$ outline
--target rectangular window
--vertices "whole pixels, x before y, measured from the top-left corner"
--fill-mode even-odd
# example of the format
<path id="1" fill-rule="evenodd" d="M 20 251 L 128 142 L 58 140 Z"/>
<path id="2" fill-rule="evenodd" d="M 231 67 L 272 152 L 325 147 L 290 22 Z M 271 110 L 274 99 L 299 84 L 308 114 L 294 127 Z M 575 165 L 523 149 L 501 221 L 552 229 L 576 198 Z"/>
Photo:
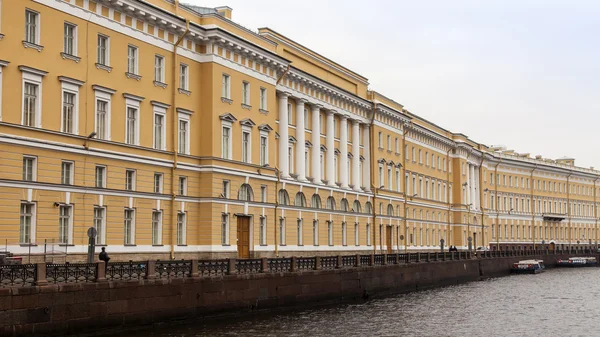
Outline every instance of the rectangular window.
<path id="1" fill-rule="evenodd" d="M 36 158 L 32 157 L 23 157 L 23 170 L 22 179 L 25 181 L 35 181 L 36 179 Z"/>
<path id="2" fill-rule="evenodd" d="M 261 202 L 266 203 L 267 201 L 267 186 L 263 185 L 261 187 Z"/>
<path id="3" fill-rule="evenodd" d="M 347 226 L 346 222 L 342 222 L 342 245 L 345 246 L 347 245 Z"/>
<path id="4" fill-rule="evenodd" d="M 328 244 L 329 246 L 333 246 L 333 222 L 331 221 L 327 221 L 328 231 Z"/>
<path id="5" fill-rule="evenodd" d="M 127 107 L 127 114 L 126 137 L 126 144 L 136 145 L 137 136 L 138 110 L 133 107 Z"/>
<path id="6" fill-rule="evenodd" d="M 154 118 L 154 149 L 158 149 L 161 150 L 165 149 L 165 141 L 164 137 L 166 129 L 164 124 L 165 120 L 165 116 L 164 115 L 155 113 Z"/>
<path id="7" fill-rule="evenodd" d="M 127 72 L 133 74 L 138 74 L 138 48 L 134 46 L 130 45 L 128 47 L 128 57 L 127 68 Z"/>
<path id="8" fill-rule="evenodd" d="M 135 189 L 135 179 L 136 174 L 135 170 L 126 170 L 126 184 L 125 189 L 130 191 L 134 191 Z"/>
<path id="9" fill-rule="evenodd" d="M 189 145 L 188 137 L 189 139 L 188 121 L 184 120 L 179 120 L 179 143 L 178 145 L 179 149 L 179 153 L 184 154 L 189 154 Z"/>
<path id="10" fill-rule="evenodd" d="M 389 135 L 387 135 L 387 150 L 389 151 L 393 150 L 391 148 L 391 136 Z"/>
<path id="11" fill-rule="evenodd" d="M 105 244 L 105 229 L 106 213 L 106 209 L 103 207 L 94 207 L 94 216 L 93 221 L 94 227 L 97 231 L 96 240 L 96 244 L 101 245 Z"/>
<path id="12" fill-rule="evenodd" d="M 153 188 L 154 193 L 162 193 L 163 189 L 163 174 L 159 173 L 155 173 L 154 175 L 154 179 Z"/>
<path id="13" fill-rule="evenodd" d="M 318 234 L 318 220 L 313 220 L 313 245 L 317 246 L 319 245 Z"/>
<path id="14" fill-rule="evenodd" d="M 59 243 L 64 244 L 69 244 L 70 242 L 71 231 L 72 215 L 72 207 L 69 205 L 60 205 L 59 208 Z"/>
<path id="15" fill-rule="evenodd" d="M 225 198 L 229 198 L 230 196 L 230 184 L 229 180 L 224 180 L 222 183 L 222 197 Z"/>
<path id="16" fill-rule="evenodd" d="M 230 77 L 229 75 L 223 74 L 222 77 L 222 97 L 225 98 L 230 99 Z"/>
<path id="17" fill-rule="evenodd" d="M 354 228 L 354 236 L 355 246 L 359 246 L 360 245 L 359 238 L 359 224 L 357 223 L 355 223 Z"/>
<path id="18" fill-rule="evenodd" d="M 154 74 L 154 81 L 158 82 L 163 83 L 165 82 L 164 75 L 164 57 L 159 55 L 155 55 L 155 59 L 154 66 L 155 69 Z M 129 71 L 130 73 L 134 73 L 135 72 Z M 133 69 L 135 68 L 131 68 L 129 69 Z"/>
<path id="19" fill-rule="evenodd" d="M 382 132 L 379 132 L 378 135 L 378 146 L 379 148 L 383 148 L 383 137 Z"/>
<path id="20" fill-rule="evenodd" d="M 397 137 L 395 139 L 395 153 L 399 153 L 399 141 Z"/>
<path id="21" fill-rule="evenodd" d="M 303 244 L 303 221 L 302 219 L 298 219 L 297 222 L 297 238 L 298 246 L 302 246 Z"/>
<path id="22" fill-rule="evenodd" d="M 285 245 L 286 243 L 285 238 L 286 240 L 286 237 L 285 232 L 286 234 L 285 225 L 285 218 L 281 217 L 279 223 L 279 244 L 281 245 Z"/>
<path id="23" fill-rule="evenodd" d="M 135 222 L 135 210 L 133 209 L 125 209 L 124 214 L 124 244 L 127 245 L 132 245 L 134 244 Z"/>
<path id="24" fill-rule="evenodd" d="M 222 158 L 227 159 L 231 159 L 231 138 L 230 131 L 231 133 L 231 128 L 227 126 L 223 126 L 222 131 Z"/>
<path id="25" fill-rule="evenodd" d="M 105 188 L 106 186 L 106 167 L 104 166 L 96 166 L 95 171 L 95 184 L 96 188 Z"/>
<path id="26" fill-rule="evenodd" d="M 266 217 L 262 216 L 260 217 L 259 230 L 259 243 L 260 245 L 264 245 L 268 244 L 266 242 Z"/>
<path id="27" fill-rule="evenodd" d="M 180 195 L 184 196 L 187 195 L 187 177 L 180 176 L 179 179 L 179 183 L 178 187 L 179 191 L 179 195 Z"/>
<path id="28" fill-rule="evenodd" d="M 221 228 L 221 233 L 222 245 L 229 245 L 229 214 L 223 213 L 222 216 L 221 221 L 222 219 Z"/>
<path id="29" fill-rule="evenodd" d="M 371 246 L 371 235 L 370 224 L 366 224 L 366 238 L 367 246 Z"/>
<path id="30" fill-rule="evenodd" d="M 186 229 L 187 221 L 186 223 L 187 217 L 185 212 L 179 212 L 177 216 L 177 244 L 180 245 L 186 245 Z"/>
<path id="31" fill-rule="evenodd" d="M 388 174 L 388 188 L 389 190 L 393 190 L 393 186 L 392 171 L 391 167 L 388 167 L 387 176 Z"/>
<path id="32" fill-rule="evenodd" d="M 248 164 L 251 160 L 250 159 L 250 133 L 243 130 L 242 135 L 242 161 Z"/>
<path id="33" fill-rule="evenodd" d="M 261 135 L 260 140 L 260 165 L 264 165 L 268 163 L 268 150 L 267 152 L 268 146 L 268 137 L 265 135 Z"/>
<path id="34" fill-rule="evenodd" d="M 184 64 L 180 64 L 179 73 L 180 88 L 187 91 L 189 90 L 189 79 L 188 81 L 189 75 L 189 69 L 188 65 Z"/>
<path id="35" fill-rule="evenodd" d="M 62 121 L 62 132 L 70 133 L 74 133 L 74 113 L 76 97 L 74 93 L 68 92 L 63 92 Z"/>
<path id="36" fill-rule="evenodd" d="M 38 109 L 38 96 L 39 86 L 36 84 L 26 82 L 24 85 L 24 93 L 23 100 L 24 98 L 23 109 L 23 125 L 33 127 L 37 127 Z"/>
<path id="37" fill-rule="evenodd" d="M 267 89 L 261 87 L 260 90 L 260 109 L 263 110 L 268 110 L 267 107 Z"/>
<path id="38" fill-rule="evenodd" d="M 152 244 L 155 245 L 162 245 L 162 212 L 160 211 L 153 211 L 152 214 Z"/>
<path id="39" fill-rule="evenodd" d="M 292 104 L 290 103 L 287 104 L 288 121 L 288 125 L 294 125 L 292 115 Z M 334 138 L 335 136 L 335 127 L 334 129 Z"/>
<path id="40" fill-rule="evenodd" d="M 39 14 L 30 10 L 26 10 L 25 27 L 25 41 L 29 43 L 35 44 L 39 44 Z"/>
<path id="41" fill-rule="evenodd" d="M 250 86 L 249 82 L 243 81 L 242 86 L 242 103 L 246 105 L 250 105 Z"/>
<path id="42" fill-rule="evenodd" d="M 61 167 L 61 183 L 65 185 L 72 185 L 73 183 L 73 162 L 69 162 L 63 161 Z"/>
<path id="43" fill-rule="evenodd" d="M 96 137 L 99 139 L 107 139 L 108 131 L 107 127 L 108 125 L 108 102 L 101 100 L 97 100 L 96 105 Z"/>
<path id="44" fill-rule="evenodd" d="M 77 55 L 76 44 L 77 46 L 76 35 L 76 29 L 77 29 L 75 25 L 69 23 L 65 23 L 64 26 L 64 47 L 63 52 L 68 55 L 73 55 L 73 56 Z"/>
<path id="45" fill-rule="evenodd" d="M 32 243 L 34 234 L 35 220 L 35 204 L 31 203 L 23 202 L 22 201 L 20 209 L 20 243 L 25 244 Z"/>
<path id="46" fill-rule="evenodd" d="M 97 63 L 100 65 L 109 66 L 110 62 L 109 61 L 109 40 L 108 36 L 98 35 L 97 44 Z"/>

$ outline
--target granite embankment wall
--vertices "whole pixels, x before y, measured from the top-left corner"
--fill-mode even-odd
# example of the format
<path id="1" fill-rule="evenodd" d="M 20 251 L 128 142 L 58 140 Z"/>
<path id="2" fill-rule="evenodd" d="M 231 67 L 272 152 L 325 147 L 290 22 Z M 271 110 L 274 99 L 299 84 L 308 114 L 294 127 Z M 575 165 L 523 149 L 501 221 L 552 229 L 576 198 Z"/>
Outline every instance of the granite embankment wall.
<path id="1" fill-rule="evenodd" d="M 77 283 L 24 287 L 0 288 L 0 336 L 48 336 L 119 331 L 172 320 L 191 319 L 199 316 L 241 312 L 287 306 L 308 306 L 362 299 L 365 292 L 372 296 L 411 291 L 478 280 L 484 278 L 508 275 L 510 266 L 524 257 L 504 257 L 400 264 L 282 273 L 266 273 L 243 275 L 227 275 L 209 278 L 192 277 L 165 279 L 143 279 L 132 281 Z M 541 255 L 526 257 L 544 259 L 547 266 L 553 266 L 557 258 L 564 258 L 568 255 Z"/>

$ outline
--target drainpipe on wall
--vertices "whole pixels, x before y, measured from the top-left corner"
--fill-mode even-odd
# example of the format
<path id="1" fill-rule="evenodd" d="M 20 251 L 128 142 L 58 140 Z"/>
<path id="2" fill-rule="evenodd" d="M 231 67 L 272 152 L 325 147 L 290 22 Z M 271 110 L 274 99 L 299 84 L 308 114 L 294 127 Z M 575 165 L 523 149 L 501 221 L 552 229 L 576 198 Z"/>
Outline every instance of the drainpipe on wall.
<path id="1" fill-rule="evenodd" d="M 483 193 L 484 195 L 483 189 L 481 185 L 483 181 L 483 169 L 482 165 L 484 161 L 485 154 L 482 151 L 482 156 L 480 164 L 479 175 L 479 189 L 480 199 L 479 204 L 481 212 L 481 230 L 482 228 L 481 237 L 481 246 L 484 247 L 486 246 L 485 242 L 484 225 L 485 211 Z"/>
<path id="2" fill-rule="evenodd" d="M 497 251 L 501 250 L 500 249 L 499 245 L 500 237 L 500 233 L 499 212 L 499 206 L 498 189 L 499 181 L 497 171 L 497 169 L 501 162 L 501 159 L 495 166 L 494 170 L 495 188 L 495 193 L 494 198 L 496 199 L 495 206 L 496 215 L 497 237 Z"/>
<path id="3" fill-rule="evenodd" d="M 178 163 L 178 126 L 177 120 L 178 120 L 176 108 L 177 93 L 177 49 L 189 31 L 189 20 L 186 18 L 186 29 L 173 46 L 172 93 L 172 127 L 173 161 L 173 165 L 171 169 L 171 221 L 170 242 L 171 240 L 170 255 L 171 259 L 175 259 L 174 246 L 175 248 L 175 227 L 177 222 L 176 205 L 176 192 L 175 175 Z M 176 6 L 178 6 L 178 1 L 176 1 Z"/>
<path id="4" fill-rule="evenodd" d="M 375 153 L 374 148 L 374 122 L 376 110 L 377 103 L 373 103 L 373 108 L 370 125 L 369 124 L 370 134 L 370 150 L 369 152 L 371 169 L 370 167 L 370 183 L 372 188 L 373 198 L 372 206 L 373 226 L 373 252 L 375 255 L 377 246 L 376 229 L 377 225 L 376 220 L 376 197 L 378 189 L 375 187 L 374 178 L 374 157 Z"/>
<path id="5" fill-rule="evenodd" d="M 406 167 L 406 158 L 408 154 L 406 144 L 406 135 L 409 124 L 408 122 L 403 124 L 402 152 L 404 150 L 403 159 L 403 175 L 402 179 L 404 180 L 404 226 L 405 236 L 404 241 L 405 249 L 405 253 L 407 253 L 408 239 L 408 225 L 407 220 L 408 216 L 407 205 L 407 197 L 408 199 L 407 190 Z"/>

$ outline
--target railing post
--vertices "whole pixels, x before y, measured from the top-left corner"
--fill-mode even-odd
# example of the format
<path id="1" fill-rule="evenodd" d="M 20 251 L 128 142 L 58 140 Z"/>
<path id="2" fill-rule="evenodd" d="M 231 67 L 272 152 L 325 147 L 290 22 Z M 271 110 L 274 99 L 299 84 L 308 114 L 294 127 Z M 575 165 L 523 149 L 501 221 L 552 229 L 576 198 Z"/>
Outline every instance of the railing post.
<path id="1" fill-rule="evenodd" d="M 146 277 L 148 279 L 155 279 L 156 277 L 156 261 L 154 260 L 149 260 L 147 264 L 147 268 Z"/>
<path id="2" fill-rule="evenodd" d="M 360 256 L 360 254 L 357 254 L 356 257 L 355 266 L 358 267 L 361 265 Z"/>
<path id="3" fill-rule="evenodd" d="M 417 255 L 416 261 L 418 264 L 421 260 L 421 253 L 419 252 L 416 253 Z"/>
<path id="4" fill-rule="evenodd" d="M 321 270 L 321 258 L 320 256 L 316 256 L 315 259 L 315 270 Z"/>
<path id="5" fill-rule="evenodd" d="M 374 254 L 371 254 L 370 257 L 369 266 L 373 266 L 375 264 L 374 259 L 375 261 L 374 256 Z"/>
<path id="6" fill-rule="evenodd" d="M 46 276 L 46 263 L 37 263 L 36 266 L 36 277 L 35 284 L 39 286 L 43 286 L 48 284 Z"/>
<path id="7" fill-rule="evenodd" d="M 236 265 L 236 259 L 234 258 L 230 258 L 228 261 L 228 275 L 230 275 L 237 274 Z"/>
<path id="8" fill-rule="evenodd" d="M 198 277 L 199 275 L 198 260 L 194 259 L 195 260 L 191 260 L 191 277 Z"/>
<path id="9" fill-rule="evenodd" d="M 297 268 L 297 264 L 296 257 L 294 256 L 291 257 L 291 262 L 290 271 L 292 272 L 296 272 Z"/>
<path id="10" fill-rule="evenodd" d="M 336 268 L 338 269 L 343 267 L 342 255 L 341 257 L 341 255 L 337 255 L 336 264 Z"/>
<path id="11" fill-rule="evenodd" d="M 446 253 L 444 252 L 442 252 L 442 261 L 446 261 Z"/>
<path id="12" fill-rule="evenodd" d="M 428 251 L 426 254 L 426 262 L 430 262 L 430 254 Z"/>
<path id="13" fill-rule="evenodd" d="M 106 282 L 106 265 L 104 261 L 100 261 L 96 263 L 96 282 Z"/>
<path id="14" fill-rule="evenodd" d="M 396 253 L 396 257 L 395 262 L 396 260 L 395 264 L 400 264 L 400 262 L 399 258 L 400 254 L 398 253 Z"/>
<path id="15" fill-rule="evenodd" d="M 383 254 L 383 265 L 387 265 L 387 255 L 389 254 L 385 253 L 387 254 Z"/>
<path id="16" fill-rule="evenodd" d="M 261 269 L 262 273 L 268 273 L 269 271 L 269 269 L 268 258 L 261 258 Z"/>

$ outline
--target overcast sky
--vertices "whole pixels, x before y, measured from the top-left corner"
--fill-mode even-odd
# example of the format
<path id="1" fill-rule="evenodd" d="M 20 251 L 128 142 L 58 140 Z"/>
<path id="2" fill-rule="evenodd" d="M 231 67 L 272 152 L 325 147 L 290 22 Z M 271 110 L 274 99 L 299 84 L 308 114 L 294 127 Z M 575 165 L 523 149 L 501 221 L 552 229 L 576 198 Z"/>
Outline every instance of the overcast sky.
<path id="1" fill-rule="evenodd" d="M 554 159 L 564 156 L 574 157 L 578 166 L 600 168 L 600 148 L 597 144 L 600 116 L 600 1 L 471 0 L 433 1 L 382 0 L 360 1 L 307 0 L 297 1 L 267 0 L 181 0 L 190 3 L 211 7 L 226 5 L 233 8 L 233 20 L 253 30 L 262 27 L 269 27 L 368 78 L 371 88 L 403 104 L 408 110 L 449 130 L 466 134 L 474 141 L 488 145 L 502 144 L 521 153 L 539 154 Z"/>

